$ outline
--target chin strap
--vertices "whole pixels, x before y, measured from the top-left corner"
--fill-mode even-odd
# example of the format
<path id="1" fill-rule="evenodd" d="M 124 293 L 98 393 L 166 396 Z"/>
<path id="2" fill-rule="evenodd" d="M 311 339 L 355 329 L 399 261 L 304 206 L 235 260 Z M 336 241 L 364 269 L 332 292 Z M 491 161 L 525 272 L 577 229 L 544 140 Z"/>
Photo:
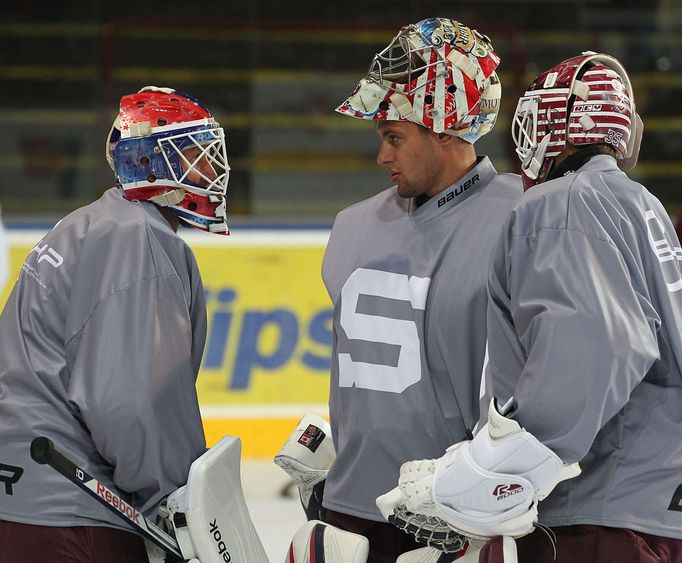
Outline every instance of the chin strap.
<path id="1" fill-rule="evenodd" d="M 543 165 L 545 157 L 551 138 L 551 134 L 547 133 L 542 139 L 535 150 L 530 152 L 522 162 L 522 169 L 526 176 L 527 176 L 533 180 L 537 179 Z"/>
<path id="2" fill-rule="evenodd" d="M 176 205 L 182 201 L 185 197 L 185 189 L 176 189 L 168 192 L 165 192 L 156 196 L 149 198 L 149 202 L 150 201 L 162 207 L 167 207 L 171 206 Z"/>

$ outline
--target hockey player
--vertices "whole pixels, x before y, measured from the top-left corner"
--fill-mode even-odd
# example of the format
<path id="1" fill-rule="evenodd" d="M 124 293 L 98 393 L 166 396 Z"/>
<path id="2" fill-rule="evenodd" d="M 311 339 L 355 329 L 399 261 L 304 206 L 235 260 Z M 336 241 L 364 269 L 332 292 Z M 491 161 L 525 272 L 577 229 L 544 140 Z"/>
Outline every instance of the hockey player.
<path id="1" fill-rule="evenodd" d="M 128 504 L 153 519 L 161 499 L 187 482 L 189 466 L 206 450 L 195 385 L 206 334 L 206 316 L 202 282 L 192 251 L 176 233 L 180 222 L 217 234 L 227 234 L 225 199 L 229 173 L 223 130 L 199 101 L 170 89 L 149 87 L 121 98 L 120 111 L 107 142 L 107 156 L 119 184 L 105 192 L 100 199 L 66 216 L 30 251 L 0 319 L 0 562 L 10 563 L 139 563 L 148 561 L 144 542 L 111 512 L 94 502 L 56 472 L 31 461 L 28 448 L 34 436 L 46 435 L 80 467 L 114 488 Z"/>
<path id="2" fill-rule="evenodd" d="M 539 563 L 682 562 L 682 303 L 681 246 L 664 208 L 650 192 L 623 173 L 636 162 L 641 131 L 630 80 L 621 63 L 611 56 L 589 52 L 567 60 L 536 77 L 518 104 L 513 121 L 513 135 L 528 191 L 508 219 L 494 254 L 489 281 L 488 339 L 489 361 L 485 375 L 486 401 L 496 398 L 480 422 L 489 421 L 472 441 L 456 444 L 438 461 L 409 463 L 402 468 L 400 488 L 408 510 L 438 515 L 459 531 L 481 537 L 518 536 L 518 560 Z M 503 557 L 499 539 L 483 549 L 481 562 L 499 563 Z M 532 528 L 538 517 L 540 525 L 552 527 L 549 534 Z"/>
<path id="3" fill-rule="evenodd" d="M 487 157 L 477 155 L 473 144 L 493 127 L 499 108 L 501 89 L 495 70 L 500 62 L 488 38 L 458 22 L 442 18 L 432 18 L 404 27 L 386 48 L 374 57 L 369 73 L 337 111 L 351 117 L 376 121 L 379 140 L 378 163 L 389 170 L 393 186 L 339 213 L 334 224 L 323 262 L 323 277 L 334 307 L 330 410 L 336 456 L 327 477 L 323 501 L 328 524 L 369 537 L 369 561 L 394 563 L 399 554 L 420 547 L 413 537 L 384 522 L 374 499 L 395 484 L 401 463 L 409 459 L 439 455 L 448 444 L 464 438 L 478 419 L 478 394 L 485 349 L 486 278 L 490 254 L 504 219 L 523 193 L 519 176 L 497 173 Z"/>

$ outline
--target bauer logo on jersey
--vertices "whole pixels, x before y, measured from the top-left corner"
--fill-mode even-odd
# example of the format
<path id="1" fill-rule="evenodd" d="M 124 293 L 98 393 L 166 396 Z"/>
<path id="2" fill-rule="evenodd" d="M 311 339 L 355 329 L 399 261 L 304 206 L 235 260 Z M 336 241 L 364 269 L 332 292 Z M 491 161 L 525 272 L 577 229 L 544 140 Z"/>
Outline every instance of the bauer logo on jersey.
<path id="1" fill-rule="evenodd" d="M 443 196 L 438 199 L 438 206 L 439 208 L 451 201 L 465 192 L 470 188 L 476 184 L 480 179 L 478 173 L 462 183 L 454 189 L 450 191 Z"/>
<path id="2" fill-rule="evenodd" d="M 314 453 L 327 435 L 319 428 L 311 424 L 306 429 L 298 440 L 298 443 L 309 449 L 309 450 Z"/>
<path id="3" fill-rule="evenodd" d="M 522 492 L 524 489 L 522 485 L 518 484 L 511 483 L 509 484 L 505 484 L 497 485 L 493 491 L 493 496 L 495 496 L 497 500 L 501 500 L 518 493 Z"/>

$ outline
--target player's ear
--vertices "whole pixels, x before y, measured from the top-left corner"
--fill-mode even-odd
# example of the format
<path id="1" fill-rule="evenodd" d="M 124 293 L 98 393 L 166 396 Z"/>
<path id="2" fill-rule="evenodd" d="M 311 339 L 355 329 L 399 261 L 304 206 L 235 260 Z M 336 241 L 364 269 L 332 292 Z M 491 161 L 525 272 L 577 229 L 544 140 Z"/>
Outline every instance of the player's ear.
<path id="1" fill-rule="evenodd" d="M 444 146 L 447 145 L 462 143 L 462 139 L 446 133 L 442 132 L 443 133 L 434 133 L 437 143 Z"/>

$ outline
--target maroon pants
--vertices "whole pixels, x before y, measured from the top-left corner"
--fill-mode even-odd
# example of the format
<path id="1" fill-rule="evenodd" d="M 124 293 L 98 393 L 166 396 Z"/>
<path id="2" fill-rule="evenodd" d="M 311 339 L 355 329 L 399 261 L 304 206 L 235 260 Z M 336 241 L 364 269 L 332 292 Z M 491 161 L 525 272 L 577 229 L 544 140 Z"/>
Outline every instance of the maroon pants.
<path id="1" fill-rule="evenodd" d="M 350 532 L 362 535 L 368 538 L 370 547 L 368 559 L 368 563 L 395 563 L 398 556 L 408 551 L 424 547 L 424 545 L 417 543 L 414 538 L 393 525 L 386 522 L 378 522 L 364 519 L 330 510 L 328 510 L 325 519 L 326 523 Z"/>
<path id="2" fill-rule="evenodd" d="M 111 528 L 83 526 L 75 527 L 52 527 L 24 524 L 0 520 L 0 563 L 148 563 L 144 541 L 135 534 Z"/>
<path id="3" fill-rule="evenodd" d="M 626 529 L 587 525 L 576 525 L 552 528 L 556 535 L 556 556 L 551 542 L 547 535 L 540 530 L 517 540 L 518 559 L 519 563 L 682 563 L 682 540 L 655 536 Z M 503 563 L 501 540 L 497 539 L 488 543 L 481 552 L 479 563 Z"/>

